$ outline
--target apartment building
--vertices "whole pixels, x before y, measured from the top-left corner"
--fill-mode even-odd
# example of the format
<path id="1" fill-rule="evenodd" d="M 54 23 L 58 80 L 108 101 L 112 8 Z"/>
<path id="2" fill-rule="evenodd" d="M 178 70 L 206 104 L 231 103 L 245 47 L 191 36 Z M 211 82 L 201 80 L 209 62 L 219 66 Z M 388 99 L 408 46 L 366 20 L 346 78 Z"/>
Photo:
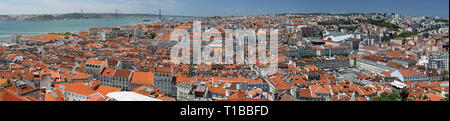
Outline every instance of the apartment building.
<path id="1" fill-rule="evenodd" d="M 356 58 L 355 63 L 356 61 L 356 67 L 359 69 L 364 70 L 369 72 L 380 73 L 393 70 L 397 70 L 394 68 L 390 67 L 387 65 L 388 61 L 377 56 L 363 56 L 365 57 L 360 57 Z"/>
<path id="2" fill-rule="evenodd" d="M 156 69 L 154 73 L 154 86 L 160 90 L 160 92 L 164 93 L 168 96 L 171 97 L 175 97 L 176 95 L 176 85 L 174 81 L 173 80 L 173 67 L 169 67 L 159 66 L 160 67 L 156 67 Z"/>
<path id="3" fill-rule="evenodd" d="M 133 90 L 138 87 L 143 86 L 154 86 L 154 73 L 152 72 L 133 72 L 132 78 L 130 83 L 129 84 L 129 88 L 127 89 L 132 90 Z"/>
<path id="4" fill-rule="evenodd" d="M 303 58 L 302 61 L 304 61 L 306 65 L 314 65 L 322 69 L 335 69 L 346 68 L 350 67 L 350 61 L 348 57 L 342 56 L 335 56 L 337 57 L 329 58 L 324 57 L 310 58 Z"/>
<path id="5" fill-rule="evenodd" d="M 90 74 L 94 76 L 95 77 L 99 77 L 102 72 L 104 68 L 108 67 L 108 63 L 107 62 L 109 61 L 105 60 L 90 59 L 88 60 L 87 60 L 84 66 L 84 73 Z"/>
<path id="6" fill-rule="evenodd" d="M 127 91 L 131 90 L 129 87 L 130 81 L 131 83 L 131 79 L 133 72 L 133 71 L 126 69 L 121 69 L 107 68 L 105 69 L 104 69 L 100 77 L 100 84 L 103 85 L 119 88 L 123 91 Z"/>
<path id="7" fill-rule="evenodd" d="M 56 84 L 55 87 L 54 86 L 52 90 L 57 90 L 61 91 L 61 92 L 67 100 L 65 101 L 85 101 L 91 98 L 105 98 L 108 93 L 121 91 L 120 90 L 120 88 L 113 87 L 102 85 L 98 85 L 98 82 L 92 81 L 88 82 L 69 83 L 61 84 Z"/>
<path id="8" fill-rule="evenodd" d="M 423 73 L 419 72 L 415 70 L 406 69 L 403 69 L 399 70 L 392 72 L 390 76 L 392 77 L 396 77 L 402 81 L 404 82 L 411 81 L 429 81 L 429 79 L 427 75 Z"/>
<path id="9" fill-rule="evenodd" d="M 434 56 L 429 59 L 429 63 L 428 66 L 434 69 L 440 69 L 447 70 L 448 72 L 449 68 L 449 55 L 447 54 L 445 55 L 440 55 Z"/>

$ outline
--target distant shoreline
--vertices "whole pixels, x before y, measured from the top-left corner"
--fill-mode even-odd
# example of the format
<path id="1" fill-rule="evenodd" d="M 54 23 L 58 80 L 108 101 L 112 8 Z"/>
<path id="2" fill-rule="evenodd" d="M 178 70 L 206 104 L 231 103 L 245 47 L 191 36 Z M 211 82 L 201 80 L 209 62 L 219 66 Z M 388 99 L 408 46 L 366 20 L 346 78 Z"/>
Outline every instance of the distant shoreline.
<path id="1" fill-rule="evenodd" d="M 47 20 L 31 21 L 0 21 L 0 23 L 12 23 L 17 22 L 15 23 L 26 22 L 37 22 L 52 21 L 64 21 L 65 19 L 52 19 L 54 20 Z M 71 19 L 67 19 L 65 20 L 82 20 L 97 19 L 117 19 L 115 18 L 69 18 Z M 117 18 L 119 19 L 134 18 L 143 18 L 141 19 L 150 18 L 157 18 L 155 17 L 125 17 L 123 18 Z"/>
<path id="2" fill-rule="evenodd" d="M 68 19 L 67 21 L 63 20 L 56 20 L 34 21 L 10 22 L 0 22 L 0 26 L 6 26 L 0 29 L 0 41 L 9 41 L 12 34 L 27 35 L 32 36 L 50 33 L 55 32 L 71 32 L 73 33 L 81 31 L 88 31 L 88 29 L 98 27 L 110 27 L 122 25 L 135 25 L 141 23 L 147 23 L 142 20 L 145 19 L 158 20 L 154 17 L 144 18 L 136 17 L 132 18 L 131 17 L 127 18 L 123 18 L 113 19 L 103 18 L 81 19 Z M 5 28 L 15 28 L 12 30 Z"/>
<path id="3" fill-rule="evenodd" d="M 116 13 L 118 14 L 112 13 L 69 13 L 67 14 L 51 14 L 31 15 L 0 15 L 0 22 L 32 22 L 41 21 L 62 20 L 83 19 L 109 19 L 128 18 L 149 18 L 160 17 L 160 15 L 152 14 L 132 14 Z M 161 17 L 191 17 L 193 16 L 188 16 L 168 15 L 161 15 Z"/>

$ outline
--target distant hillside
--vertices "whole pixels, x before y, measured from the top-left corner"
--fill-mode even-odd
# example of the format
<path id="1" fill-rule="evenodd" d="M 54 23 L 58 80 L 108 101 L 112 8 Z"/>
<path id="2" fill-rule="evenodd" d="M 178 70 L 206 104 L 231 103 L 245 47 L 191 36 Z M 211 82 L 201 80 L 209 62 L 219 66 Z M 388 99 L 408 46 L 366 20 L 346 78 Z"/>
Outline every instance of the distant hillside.
<path id="1" fill-rule="evenodd" d="M 71 19 L 86 19 L 105 18 L 116 18 L 116 14 L 112 13 L 71 13 L 67 14 L 51 15 L 39 15 L 30 17 L 25 19 L 25 21 L 35 21 L 52 20 Z M 152 14 L 118 14 L 117 17 L 120 18 L 132 18 L 130 17 L 141 18 L 158 17 L 158 15 Z"/>
<path id="2" fill-rule="evenodd" d="M 337 15 L 346 16 L 359 15 L 363 15 L 366 13 L 283 13 L 281 14 L 276 14 L 279 15 L 289 15 L 287 14 L 294 15 Z"/>

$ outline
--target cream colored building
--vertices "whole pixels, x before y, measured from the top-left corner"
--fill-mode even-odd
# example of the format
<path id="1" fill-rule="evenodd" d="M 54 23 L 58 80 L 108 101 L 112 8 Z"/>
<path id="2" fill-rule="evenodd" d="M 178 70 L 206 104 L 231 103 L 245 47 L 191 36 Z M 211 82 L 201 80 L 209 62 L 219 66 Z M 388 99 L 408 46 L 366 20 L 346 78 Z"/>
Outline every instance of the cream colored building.
<path id="1" fill-rule="evenodd" d="M 107 60 L 100 60 L 94 59 L 90 59 L 88 60 L 87 60 L 84 66 L 84 73 L 90 74 L 94 76 L 95 77 L 99 77 L 104 68 L 108 67 Z"/>

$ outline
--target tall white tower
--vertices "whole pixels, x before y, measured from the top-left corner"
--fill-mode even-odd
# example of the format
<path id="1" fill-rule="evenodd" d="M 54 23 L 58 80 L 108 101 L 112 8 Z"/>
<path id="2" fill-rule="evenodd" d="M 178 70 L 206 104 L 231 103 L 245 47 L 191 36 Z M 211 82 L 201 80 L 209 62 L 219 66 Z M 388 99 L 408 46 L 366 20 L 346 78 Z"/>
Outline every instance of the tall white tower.
<path id="1" fill-rule="evenodd" d="M 105 31 L 102 31 L 101 34 L 101 39 L 102 41 L 106 41 L 106 35 Z"/>

